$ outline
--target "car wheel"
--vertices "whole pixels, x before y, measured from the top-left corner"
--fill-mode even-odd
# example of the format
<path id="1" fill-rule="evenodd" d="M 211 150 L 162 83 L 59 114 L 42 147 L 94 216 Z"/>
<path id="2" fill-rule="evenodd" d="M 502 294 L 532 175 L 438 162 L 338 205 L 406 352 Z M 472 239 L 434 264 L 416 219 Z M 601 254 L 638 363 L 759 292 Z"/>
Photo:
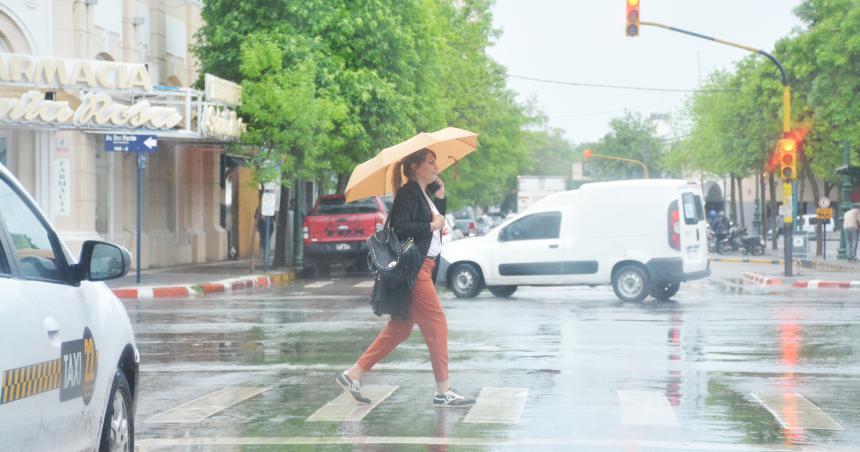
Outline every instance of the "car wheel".
<path id="1" fill-rule="evenodd" d="M 508 285 L 506 286 L 488 286 L 489 291 L 495 296 L 504 298 L 509 297 L 517 290 L 517 286 L 513 285 Z"/>
<path id="2" fill-rule="evenodd" d="M 668 300 L 675 295 L 678 291 L 680 287 L 680 282 L 661 282 L 659 283 L 655 283 L 652 289 L 652 295 L 655 299 L 663 301 Z"/>
<path id="3" fill-rule="evenodd" d="M 467 263 L 462 263 L 456 265 L 452 270 L 450 274 L 451 288 L 453 293 L 459 298 L 473 298 L 479 294 L 483 285 L 483 281 L 480 272 L 473 264 Z"/>
<path id="4" fill-rule="evenodd" d="M 612 281 L 613 289 L 617 297 L 623 301 L 628 302 L 640 302 L 644 300 L 651 291 L 651 283 L 650 278 L 646 270 L 642 267 L 638 265 L 624 265 L 614 273 Z"/>
<path id="5" fill-rule="evenodd" d="M 126 378 L 121 370 L 117 370 L 114 379 L 104 418 L 99 450 L 101 452 L 130 452 L 134 450 L 134 422 L 132 409 L 133 403 L 130 387 Z"/>

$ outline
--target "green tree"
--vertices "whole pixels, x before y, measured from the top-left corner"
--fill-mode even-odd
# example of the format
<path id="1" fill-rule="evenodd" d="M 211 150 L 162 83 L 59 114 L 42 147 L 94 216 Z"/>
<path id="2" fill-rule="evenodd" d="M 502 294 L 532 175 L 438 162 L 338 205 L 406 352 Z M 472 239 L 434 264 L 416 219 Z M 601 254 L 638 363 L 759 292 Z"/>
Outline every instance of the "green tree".
<path id="1" fill-rule="evenodd" d="M 586 147 L 599 154 L 636 160 L 642 162 L 648 167 L 651 177 L 658 177 L 662 171 L 663 147 L 663 142 L 657 137 L 655 127 L 639 114 L 628 112 L 623 117 L 615 118 L 610 121 L 610 131 L 596 143 L 587 143 Z M 641 166 L 632 163 L 596 158 L 591 158 L 586 165 L 587 171 L 594 177 L 598 179 L 631 179 L 644 178 L 643 170 Z"/>

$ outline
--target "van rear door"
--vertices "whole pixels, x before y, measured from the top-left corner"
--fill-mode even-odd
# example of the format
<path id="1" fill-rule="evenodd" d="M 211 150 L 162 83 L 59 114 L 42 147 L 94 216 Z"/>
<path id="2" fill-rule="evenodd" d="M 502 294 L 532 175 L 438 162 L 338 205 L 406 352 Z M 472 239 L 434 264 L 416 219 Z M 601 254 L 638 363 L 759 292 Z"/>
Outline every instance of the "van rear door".
<path id="1" fill-rule="evenodd" d="M 708 254 L 707 235 L 704 210 L 700 192 L 691 189 L 681 191 L 681 205 L 679 218 L 681 254 L 684 263 L 683 268 L 685 273 L 704 272 L 708 266 Z"/>

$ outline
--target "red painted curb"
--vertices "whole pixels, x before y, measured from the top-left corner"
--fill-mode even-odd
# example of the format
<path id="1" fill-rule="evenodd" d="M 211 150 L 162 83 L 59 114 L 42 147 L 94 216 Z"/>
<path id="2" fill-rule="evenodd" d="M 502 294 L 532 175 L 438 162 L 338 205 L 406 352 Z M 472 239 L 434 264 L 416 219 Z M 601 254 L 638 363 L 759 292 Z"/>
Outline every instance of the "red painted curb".
<path id="1" fill-rule="evenodd" d="M 216 293 L 224 292 L 226 289 L 224 284 L 216 283 L 205 283 L 201 285 L 202 289 L 205 294 Z"/>
<path id="2" fill-rule="evenodd" d="M 186 297 L 190 295 L 190 291 L 187 287 L 183 287 L 157 287 L 152 289 L 153 294 L 153 298 L 165 298 Z"/>
<path id="3" fill-rule="evenodd" d="M 114 289 L 113 292 L 118 298 L 123 299 L 134 299 L 138 298 L 138 289 Z"/>
<path id="4" fill-rule="evenodd" d="M 748 272 L 744 274 L 743 278 L 745 281 L 760 285 L 766 285 L 775 286 L 782 285 L 782 280 L 778 278 L 772 278 L 757 274 Z"/>

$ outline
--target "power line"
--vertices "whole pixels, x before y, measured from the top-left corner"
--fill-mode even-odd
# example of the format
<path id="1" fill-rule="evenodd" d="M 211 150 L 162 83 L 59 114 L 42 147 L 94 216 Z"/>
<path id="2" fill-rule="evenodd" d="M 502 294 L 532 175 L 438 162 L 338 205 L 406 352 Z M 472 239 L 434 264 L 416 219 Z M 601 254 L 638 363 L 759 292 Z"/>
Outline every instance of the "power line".
<path id="1" fill-rule="evenodd" d="M 687 93 L 702 92 L 732 92 L 735 90 L 707 89 L 683 89 L 661 88 L 634 86 L 601 84 L 578 82 L 573 82 L 553 80 L 507 74 L 507 77 L 512 78 L 537 82 L 555 84 L 570 86 L 594 88 L 615 89 L 635 90 L 642 91 L 665 92 L 683 92 Z"/>

